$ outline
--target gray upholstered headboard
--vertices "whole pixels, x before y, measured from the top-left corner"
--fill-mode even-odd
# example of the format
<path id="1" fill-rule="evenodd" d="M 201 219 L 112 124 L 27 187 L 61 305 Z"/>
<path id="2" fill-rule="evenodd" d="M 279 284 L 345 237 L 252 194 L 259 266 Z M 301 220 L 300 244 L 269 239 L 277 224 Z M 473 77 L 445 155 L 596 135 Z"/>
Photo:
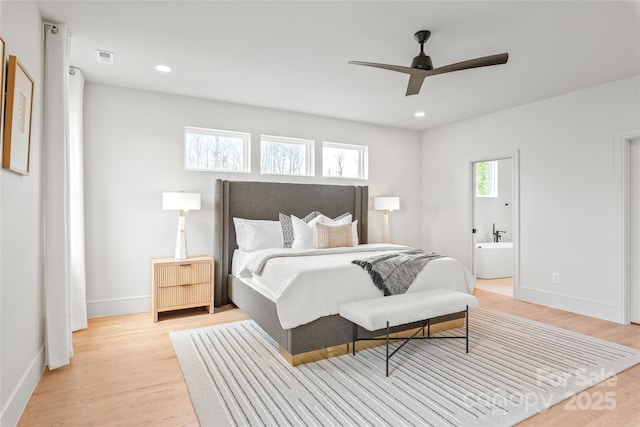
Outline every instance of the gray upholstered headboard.
<path id="1" fill-rule="evenodd" d="M 350 211 L 354 220 L 358 220 L 359 243 L 368 243 L 368 186 L 352 186 L 235 181 L 216 180 L 215 201 L 214 256 L 216 264 L 215 273 L 215 307 L 228 303 L 227 279 L 230 272 L 233 251 L 237 248 L 233 218 L 279 220 L 279 213 L 291 214 L 302 217 L 313 211 L 320 211 L 331 218 Z"/>

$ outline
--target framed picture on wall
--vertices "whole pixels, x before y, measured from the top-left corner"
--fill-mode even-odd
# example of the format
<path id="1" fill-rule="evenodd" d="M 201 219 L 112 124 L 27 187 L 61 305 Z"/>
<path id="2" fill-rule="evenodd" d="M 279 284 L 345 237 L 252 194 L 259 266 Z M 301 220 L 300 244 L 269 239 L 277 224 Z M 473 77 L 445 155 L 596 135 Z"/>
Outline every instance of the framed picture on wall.
<path id="1" fill-rule="evenodd" d="M 34 81 L 16 56 L 10 55 L 9 60 L 7 78 L 7 88 L 5 110 L 3 160 L 2 167 L 23 175 L 29 175 L 31 126 L 34 89 Z"/>
<path id="2" fill-rule="evenodd" d="M 6 75 L 6 42 L 0 33 L 0 55 L 1 60 L 0 73 L 0 147 L 2 147 L 2 144 L 4 132 L 5 100 Z"/>

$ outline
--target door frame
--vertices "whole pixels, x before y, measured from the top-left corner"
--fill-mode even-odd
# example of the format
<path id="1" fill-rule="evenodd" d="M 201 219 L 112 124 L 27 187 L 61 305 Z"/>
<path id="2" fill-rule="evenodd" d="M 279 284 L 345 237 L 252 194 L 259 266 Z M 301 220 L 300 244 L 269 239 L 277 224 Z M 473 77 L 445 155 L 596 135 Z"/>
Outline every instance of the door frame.
<path id="1" fill-rule="evenodd" d="M 469 203 L 468 214 L 468 233 L 469 267 L 475 275 L 475 242 L 473 230 L 474 226 L 475 210 L 475 163 L 488 161 L 510 159 L 512 160 L 512 211 L 513 233 L 514 259 L 513 294 L 513 299 L 519 299 L 520 287 L 520 197 L 519 148 L 514 151 L 505 153 L 499 153 L 477 157 L 468 161 L 468 199 Z"/>
<path id="2" fill-rule="evenodd" d="M 630 147 L 631 143 L 640 140 L 640 129 L 634 129 L 632 130 L 616 133 L 614 140 L 615 145 L 614 150 L 615 152 L 616 168 L 619 172 L 615 175 L 617 183 L 615 187 L 618 189 L 620 201 L 620 224 L 621 246 L 620 250 L 621 260 L 621 269 L 622 291 L 620 297 L 620 307 L 621 311 L 620 322 L 624 324 L 630 324 L 630 307 L 631 303 L 630 296 L 631 291 L 630 274 L 630 202 Z"/>

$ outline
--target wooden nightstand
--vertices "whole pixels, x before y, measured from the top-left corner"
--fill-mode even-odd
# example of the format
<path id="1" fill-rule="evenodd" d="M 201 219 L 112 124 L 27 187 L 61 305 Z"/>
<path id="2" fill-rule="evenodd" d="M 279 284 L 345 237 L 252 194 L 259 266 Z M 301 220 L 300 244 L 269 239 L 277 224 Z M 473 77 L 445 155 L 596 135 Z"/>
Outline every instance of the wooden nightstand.
<path id="1" fill-rule="evenodd" d="M 159 312 L 204 306 L 208 307 L 209 313 L 213 313 L 213 295 L 214 259 L 208 256 L 188 257 L 184 260 L 177 260 L 173 258 L 152 258 L 152 311 L 153 321 L 157 322 Z"/>

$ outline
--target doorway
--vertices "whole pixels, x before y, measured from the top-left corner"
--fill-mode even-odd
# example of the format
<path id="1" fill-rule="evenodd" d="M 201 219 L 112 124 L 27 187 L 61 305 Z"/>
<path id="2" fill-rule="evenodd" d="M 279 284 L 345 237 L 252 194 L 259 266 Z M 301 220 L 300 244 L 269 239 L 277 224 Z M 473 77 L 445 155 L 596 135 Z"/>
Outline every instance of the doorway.
<path id="1" fill-rule="evenodd" d="M 640 323 L 640 138 L 629 141 L 629 149 L 628 153 L 629 163 L 629 242 L 629 254 L 628 258 L 629 266 L 629 321 L 635 323 Z"/>
<path id="2" fill-rule="evenodd" d="M 519 209 L 518 152 L 506 155 L 496 155 L 470 161 L 470 198 L 470 265 L 476 280 L 476 288 L 517 298 L 518 270 L 518 228 Z"/>
<path id="3" fill-rule="evenodd" d="M 640 184 L 640 129 L 621 132 L 615 135 L 616 179 L 616 186 L 619 191 L 621 211 L 621 252 L 622 257 L 621 268 L 622 287 L 619 322 L 624 324 L 633 323 L 640 323 Z"/>

